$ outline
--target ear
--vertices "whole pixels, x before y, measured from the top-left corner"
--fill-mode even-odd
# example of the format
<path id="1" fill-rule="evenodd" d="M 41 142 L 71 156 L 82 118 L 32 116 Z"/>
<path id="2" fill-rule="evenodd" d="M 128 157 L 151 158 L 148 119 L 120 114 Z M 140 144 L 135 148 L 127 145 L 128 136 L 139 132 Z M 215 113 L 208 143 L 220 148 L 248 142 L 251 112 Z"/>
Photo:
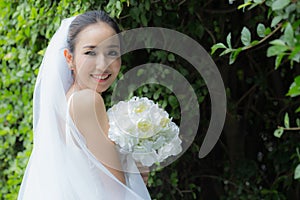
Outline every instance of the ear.
<path id="1" fill-rule="evenodd" d="M 65 57 L 69 67 L 73 66 L 73 56 L 71 52 L 67 49 L 64 49 L 64 57 Z"/>

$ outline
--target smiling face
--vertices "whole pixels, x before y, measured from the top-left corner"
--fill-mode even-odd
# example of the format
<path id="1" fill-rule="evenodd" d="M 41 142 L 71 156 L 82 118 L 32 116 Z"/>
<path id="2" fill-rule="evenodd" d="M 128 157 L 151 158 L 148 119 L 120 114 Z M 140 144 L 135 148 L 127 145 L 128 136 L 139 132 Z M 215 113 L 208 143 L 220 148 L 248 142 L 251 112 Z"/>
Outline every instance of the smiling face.
<path id="1" fill-rule="evenodd" d="M 118 38 L 115 31 L 107 24 L 104 22 L 97 22 L 86 27 L 77 35 L 75 44 L 75 48 L 73 54 L 66 49 L 64 53 L 67 61 L 70 66 L 73 66 L 74 74 L 75 79 L 74 86 L 77 90 L 86 89 L 91 89 L 96 91 L 99 93 L 104 92 L 113 82 L 116 78 L 119 72 L 121 64 L 120 53 L 120 46 Z"/>

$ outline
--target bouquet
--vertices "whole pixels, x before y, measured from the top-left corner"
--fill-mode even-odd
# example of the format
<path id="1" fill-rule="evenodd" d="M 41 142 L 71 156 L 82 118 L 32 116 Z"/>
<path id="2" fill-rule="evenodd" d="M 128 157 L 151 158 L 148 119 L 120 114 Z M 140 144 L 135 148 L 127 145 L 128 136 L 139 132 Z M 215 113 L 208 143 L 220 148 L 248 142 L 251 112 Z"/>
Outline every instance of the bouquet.
<path id="1" fill-rule="evenodd" d="M 109 127 L 108 137 L 118 145 L 121 151 L 130 153 L 135 161 L 139 162 L 143 165 L 149 167 L 156 163 L 160 163 L 170 156 L 177 156 L 182 150 L 181 144 L 182 142 L 179 136 L 179 129 L 169 116 L 167 112 L 162 109 L 152 101 L 147 98 L 132 97 L 129 101 L 121 101 L 106 111 L 108 115 L 110 128 Z"/>

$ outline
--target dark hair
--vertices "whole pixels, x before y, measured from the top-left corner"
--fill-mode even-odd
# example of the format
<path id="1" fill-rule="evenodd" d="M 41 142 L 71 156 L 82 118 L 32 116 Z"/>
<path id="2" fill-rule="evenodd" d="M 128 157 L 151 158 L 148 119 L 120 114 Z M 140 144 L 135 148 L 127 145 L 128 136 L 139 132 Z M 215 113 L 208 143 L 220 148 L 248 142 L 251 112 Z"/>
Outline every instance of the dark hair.
<path id="1" fill-rule="evenodd" d="M 89 11 L 76 17 L 72 22 L 69 28 L 68 33 L 67 39 L 68 49 L 72 52 L 74 51 L 75 45 L 75 41 L 77 36 L 83 29 L 92 24 L 94 24 L 100 22 L 104 22 L 108 24 L 117 34 L 121 32 L 116 22 L 107 14 L 103 11 Z"/>

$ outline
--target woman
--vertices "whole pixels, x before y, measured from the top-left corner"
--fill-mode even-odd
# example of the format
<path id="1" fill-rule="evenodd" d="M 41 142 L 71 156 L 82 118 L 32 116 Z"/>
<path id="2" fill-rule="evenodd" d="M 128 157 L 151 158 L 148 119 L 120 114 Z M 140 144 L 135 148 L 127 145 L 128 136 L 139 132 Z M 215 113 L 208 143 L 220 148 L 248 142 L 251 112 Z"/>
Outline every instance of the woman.
<path id="1" fill-rule="evenodd" d="M 24 177 L 19 194 L 18 200 L 39 200 L 43 199 L 68 200 L 82 199 L 86 200 L 113 199 L 150 199 L 150 196 L 140 174 L 131 172 L 139 172 L 134 162 L 118 154 L 113 143 L 107 138 L 108 124 L 104 103 L 101 95 L 114 81 L 119 71 L 121 63 L 120 56 L 120 44 L 118 36 L 119 30 L 115 22 L 106 14 L 100 11 L 91 11 L 78 16 L 64 20 L 50 42 L 43 59 L 37 80 L 34 93 L 34 118 L 33 122 L 34 138 L 34 146 Z M 126 167 L 130 172 L 123 171 Z"/>

